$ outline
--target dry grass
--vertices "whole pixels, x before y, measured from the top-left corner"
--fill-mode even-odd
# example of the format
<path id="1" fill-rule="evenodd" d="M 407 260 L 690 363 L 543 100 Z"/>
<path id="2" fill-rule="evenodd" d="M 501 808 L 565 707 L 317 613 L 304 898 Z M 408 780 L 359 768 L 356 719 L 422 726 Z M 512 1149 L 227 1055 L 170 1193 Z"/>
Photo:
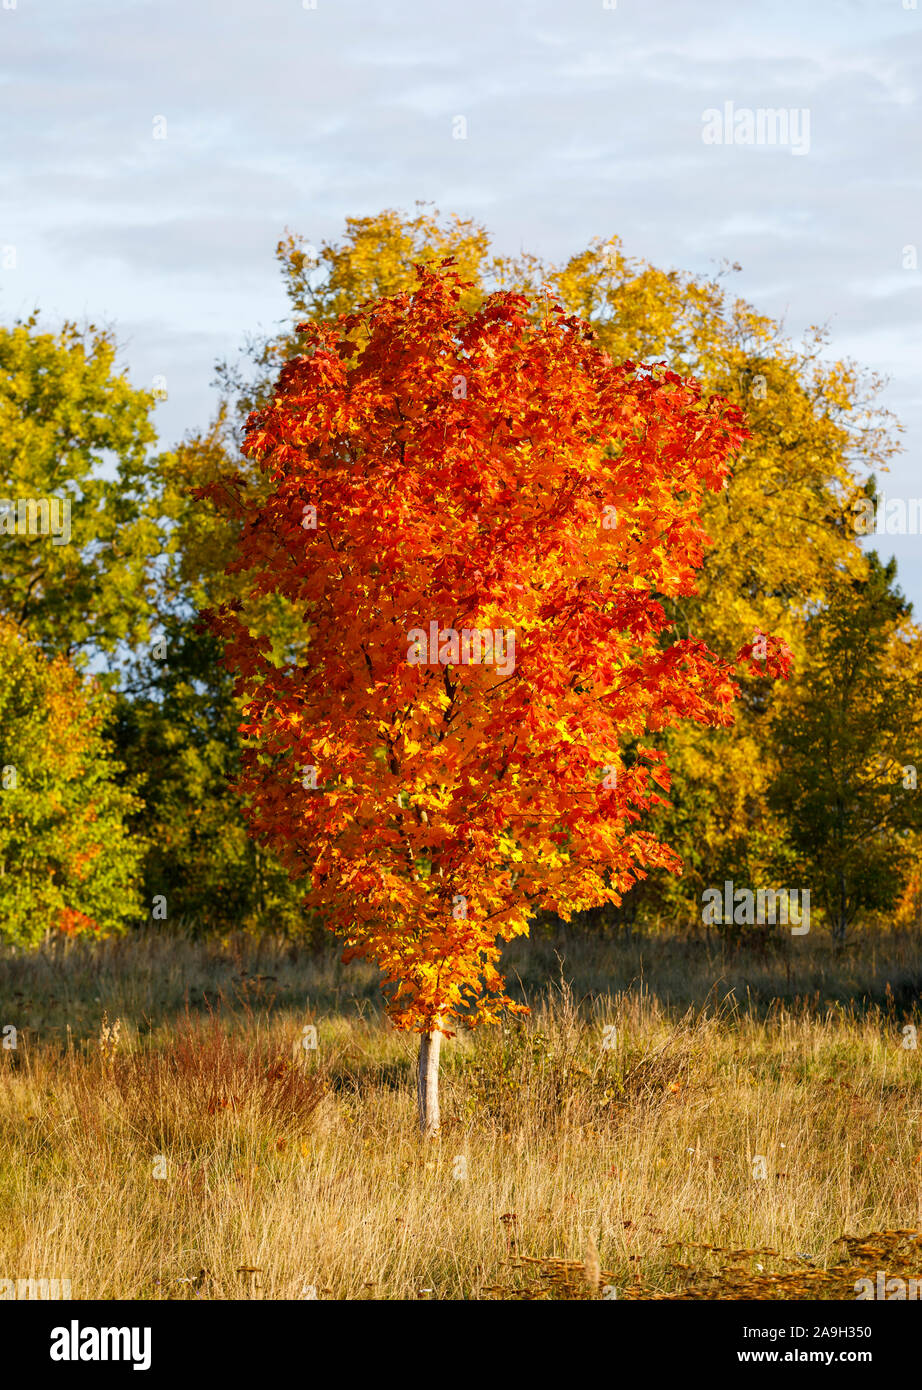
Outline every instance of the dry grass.
<path id="1" fill-rule="evenodd" d="M 70 1277 L 75 1298 L 300 1298 L 309 1290 L 330 1298 L 591 1298 L 617 1287 L 619 1297 L 845 1297 L 860 1273 L 919 1276 L 922 1265 L 912 1233 L 922 1228 L 922 1050 L 901 1047 L 903 1026 L 920 1019 L 918 940 L 888 935 L 842 953 L 809 938 L 731 957 L 708 942 L 555 940 L 516 945 L 508 961 L 534 1011 L 526 1023 L 459 1035 L 443 1048 L 443 1135 L 427 1146 L 414 1130 L 413 1039 L 396 1034 L 381 1016 L 374 972 L 274 942 L 209 944 L 154 937 L 0 957 L 0 1023 L 19 1027 L 18 1048 L 0 1051 L 0 1278 Z M 318 1051 L 296 1047 L 306 1024 L 317 1026 Z M 866 1247 L 836 1243 L 869 1232 L 885 1233 Z"/>

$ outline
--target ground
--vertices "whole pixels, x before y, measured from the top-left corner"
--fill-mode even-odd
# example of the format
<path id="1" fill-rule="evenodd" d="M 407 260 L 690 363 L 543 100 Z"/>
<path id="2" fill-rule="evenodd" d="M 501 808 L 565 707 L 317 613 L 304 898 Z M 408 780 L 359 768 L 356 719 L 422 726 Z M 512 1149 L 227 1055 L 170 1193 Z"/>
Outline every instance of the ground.
<path id="1" fill-rule="evenodd" d="M 914 1046 L 922 973 L 917 935 L 879 932 L 838 951 L 819 934 L 734 949 L 713 939 L 545 937 L 509 948 L 505 964 L 514 990 L 533 1007 L 526 1022 L 460 1033 L 443 1046 L 441 1138 L 427 1143 L 415 1133 L 415 1037 L 395 1032 L 383 1015 L 375 971 L 281 941 L 198 942 L 186 936 L 142 935 L 107 943 L 49 945 L 38 953 L 0 951 L 0 1206 L 0 1277 L 70 1279 L 74 1298 L 183 1298 L 850 1297 L 861 1275 L 922 1276 L 915 1233 L 922 1228 L 922 1051 Z"/>

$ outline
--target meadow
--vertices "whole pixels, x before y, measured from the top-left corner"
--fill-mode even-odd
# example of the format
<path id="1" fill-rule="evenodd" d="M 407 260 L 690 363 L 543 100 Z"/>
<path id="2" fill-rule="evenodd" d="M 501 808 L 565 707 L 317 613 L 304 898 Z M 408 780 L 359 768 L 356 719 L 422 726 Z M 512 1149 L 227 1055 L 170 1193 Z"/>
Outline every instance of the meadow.
<path id="1" fill-rule="evenodd" d="M 276 937 L 208 939 L 146 932 L 96 943 L 57 940 L 36 950 L 0 952 L 0 1277 L 69 1278 L 75 1299 L 147 1299 L 854 1298 L 853 1281 L 865 1274 L 922 1275 L 915 1234 L 922 1229 L 922 1052 L 914 1046 L 922 981 L 918 934 L 870 931 L 839 950 L 824 936 L 770 938 L 737 948 L 714 937 L 593 935 L 560 929 L 508 947 L 503 963 L 514 994 L 532 1007 L 528 1019 L 459 1033 L 442 1047 L 442 1135 L 427 1143 L 416 1130 L 415 1037 L 395 1031 L 383 1012 L 377 972 L 364 964 L 341 965 L 335 945 L 311 949 Z"/>

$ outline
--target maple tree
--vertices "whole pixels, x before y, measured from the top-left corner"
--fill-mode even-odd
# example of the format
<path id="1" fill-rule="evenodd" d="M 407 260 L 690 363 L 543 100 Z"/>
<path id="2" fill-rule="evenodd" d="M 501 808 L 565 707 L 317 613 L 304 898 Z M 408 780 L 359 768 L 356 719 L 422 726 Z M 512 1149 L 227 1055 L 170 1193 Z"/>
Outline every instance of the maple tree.
<path id="1" fill-rule="evenodd" d="M 416 287 L 373 302 L 329 325 L 303 324 L 301 353 L 283 366 L 271 401 L 249 418 L 244 449 L 270 484 L 253 497 L 242 478 L 228 477 L 203 489 L 237 530 L 237 555 L 229 567 L 255 596 L 281 595 L 302 623 L 299 641 L 275 644 L 230 603 L 203 616 L 221 637 L 245 707 L 243 771 L 239 784 L 253 833 L 276 850 L 292 876 L 310 880 L 305 899 L 346 942 L 346 958 L 368 957 L 381 967 L 392 1022 L 420 1033 L 419 1121 L 427 1134 L 438 1130 L 438 1043 L 454 1018 L 473 1024 L 522 1007 L 507 997 L 497 966 L 502 942 L 524 932 L 538 907 L 570 913 L 619 898 L 652 864 L 678 870 L 679 857 L 640 824 L 670 784 L 662 750 L 638 741 L 687 719 L 718 725 L 730 722 L 739 664 L 768 675 L 787 673 L 785 644 L 760 634 L 730 664 L 693 636 L 669 642 L 664 598 L 691 593 L 707 540 L 697 513 L 702 495 L 725 486 L 732 454 L 747 434 L 741 412 L 670 370 L 612 363 L 587 324 L 546 295 L 537 317 L 525 296 L 503 290 L 471 310 L 460 303 L 468 287 L 449 260 L 418 269 Z"/>
<path id="2" fill-rule="evenodd" d="M 694 632 L 718 652 L 734 652 L 759 626 L 785 638 L 802 666 L 810 611 L 825 601 L 830 576 L 843 570 L 857 576 L 865 564 L 853 522 L 853 501 L 868 474 L 885 466 L 896 445 L 892 421 L 878 400 L 879 380 L 847 360 L 830 359 L 821 330 L 810 330 L 801 344 L 788 341 L 780 325 L 731 294 L 727 268 L 711 278 L 657 267 L 625 253 L 617 237 L 601 238 L 556 266 L 529 252 L 506 258 L 493 253 L 486 231 L 474 221 L 423 209 L 405 215 L 390 209 L 369 217 L 347 218 L 343 236 L 314 246 L 290 233 L 276 252 L 291 305 L 292 328 L 251 349 L 257 375 L 250 381 L 226 368 L 225 387 L 245 411 L 272 401 L 279 364 L 302 352 L 296 321 L 332 322 L 362 301 L 413 287 L 413 262 L 435 263 L 451 253 L 470 284 L 461 297 L 464 307 L 477 308 L 491 287 L 522 290 L 539 314 L 545 280 L 568 310 L 592 322 L 600 344 L 616 360 L 660 361 L 745 410 L 748 428 L 726 487 L 701 498 L 701 520 L 713 544 L 706 549 L 693 593 L 663 599 L 673 626 L 665 641 Z M 686 720 L 663 735 L 674 782 L 670 805 L 654 808 L 651 826 L 684 860 L 682 877 L 656 870 L 631 892 L 620 909 L 600 909 L 595 920 L 697 921 L 701 890 L 719 875 L 757 883 L 770 872 L 786 842 L 786 818 L 767 795 L 779 764 L 772 731 L 778 685 L 743 679 L 733 724 L 716 731 Z M 236 465 L 255 492 L 266 485 L 251 458 L 240 457 Z M 218 602 L 236 577 L 204 575 Z M 225 527 L 211 553 L 229 552 L 232 535 Z M 237 442 L 227 433 L 227 455 L 236 456 Z M 275 637 L 277 619 L 263 629 Z"/>

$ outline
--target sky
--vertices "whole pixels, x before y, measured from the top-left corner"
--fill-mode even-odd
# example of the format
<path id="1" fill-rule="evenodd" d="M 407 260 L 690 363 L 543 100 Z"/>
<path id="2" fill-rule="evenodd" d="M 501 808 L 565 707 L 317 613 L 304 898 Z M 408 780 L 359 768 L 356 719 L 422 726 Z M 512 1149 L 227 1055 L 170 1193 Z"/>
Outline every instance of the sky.
<path id="1" fill-rule="evenodd" d="M 210 420 L 216 407 L 214 362 L 235 355 L 248 335 L 272 331 L 287 313 L 273 250 L 287 227 L 316 244 L 340 237 L 346 218 L 426 202 L 484 223 L 498 252 L 530 251 L 560 261 L 598 236 L 619 235 L 627 253 L 665 267 L 712 274 L 724 260 L 741 263 L 731 288 L 798 338 L 812 325 L 828 325 L 831 355 L 851 357 L 888 381 L 881 399 L 903 424 L 902 451 L 881 483 L 889 497 L 922 497 L 919 321 L 922 298 L 921 0 L 527 0 L 80 0 L 0 0 L 0 77 L 4 90 L 4 132 L 0 148 L 0 319 L 8 322 L 37 308 L 51 328 L 65 318 L 111 325 L 120 342 L 120 362 L 139 386 L 167 379 L 156 421 L 164 448 Z M 883 535 L 874 540 L 881 553 L 897 555 L 902 586 L 922 615 L 922 535 Z M 766 110 L 786 113 L 788 131 L 762 118 Z"/>

